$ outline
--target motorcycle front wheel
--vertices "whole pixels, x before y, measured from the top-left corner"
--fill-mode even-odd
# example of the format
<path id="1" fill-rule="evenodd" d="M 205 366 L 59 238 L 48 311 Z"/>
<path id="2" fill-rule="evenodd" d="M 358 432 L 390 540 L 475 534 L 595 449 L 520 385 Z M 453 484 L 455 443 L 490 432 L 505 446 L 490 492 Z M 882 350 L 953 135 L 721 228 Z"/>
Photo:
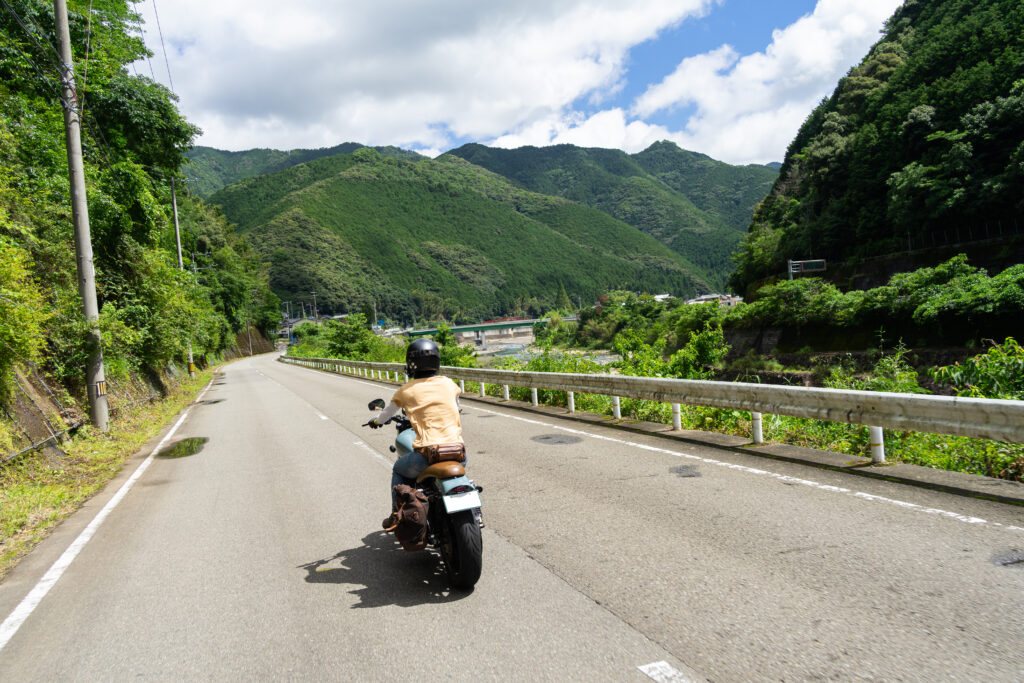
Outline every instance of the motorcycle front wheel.
<path id="1" fill-rule="evenodd" d="M 447 575 L 452 586 L 461 589 L 468 589 L 473 587 L 480 577 L 482 569 L 482 540 L 480 528 L 472 510 L 467 510 L 446 516 L 444 522 L 448 538 L 441 541 L 440 548 Z"/>

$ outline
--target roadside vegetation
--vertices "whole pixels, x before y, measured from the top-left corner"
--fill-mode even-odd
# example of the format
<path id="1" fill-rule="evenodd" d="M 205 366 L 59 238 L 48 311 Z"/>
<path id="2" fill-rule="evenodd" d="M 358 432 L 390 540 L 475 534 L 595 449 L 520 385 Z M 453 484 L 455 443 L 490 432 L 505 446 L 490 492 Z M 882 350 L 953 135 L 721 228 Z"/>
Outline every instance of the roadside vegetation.
<path id="1" fill-rule="evenodd" d="M 601 297 L 601 307 L 580 311 L 576 322 L 555 311 L 536 327 L 537 349 L 528 359 L 506 358 L 495 363 L 495 367 L 513 370 L 578 373 L 616 373 L 635 376 L 713 379 L 729 370 L 745 381 L 759 381 L 755 371 L 768 370 L 784 375 L 787 369 L 775 360 L 751 352 L 730 358 L 727 331 L 749 326 L 786 325 L 818 329 L 829 323 L 842 333 L 844 327 L 885 313 L 940 342 L 968 328 L 973 335 L 1010 323 L 1014 302 L 1022 300 L 1020 266 L 991 278 L 959 257 L 939 266 L 896 276 L 888 286 L 864 292 L 841 293 L 831 285 L 810 279 L 791 281 L 767 288 L 762 299 L 726 309 L 715 303 L 691 305 L 656 301 L 654 297 L 618 291 Z M 1011 335 L 998 344 L 978 337 L 971 341 L 978 351 L 961 362 L 929 368 L 914 367 L 910 362 L 911 353 L 901 341 L 872 349 L 870 368 L 849 354 L 835 354 L 830 364 L 813 368 L 814 383 L 831 388 L 909 393 L 930 393 L 1017 400 L 1024 400 L 1024 350 Z M 885 430 L 887 460 L 1020 481 L 1024 481 L 1024 445 L 942 435 Z M 291 355 L 403 363 L 406 339 L 387 339 L 371 334 L 363 315 L 354 315 L 345 323 L 298 326 L 295 331 L 300 342 L 291 349 Z M 864 457 L 870 452 L 867 427 L 765 414 L 762 429 L 767 440 Z M 682 428 L 749 436 L 751 428 L 749 412 L 682 405 Z M 622 419 L 671 424 L 671 406 L 656 401 L 621 399 Z M 475 367 L 480 363 L 472 347 L 458 347 L 449 329 L 442 326 L 437 336 L 444 366 Z M 576 410 L 611 416 L 612 396 L 575 395 Z M 537 398 L 545 405 L 567 406 L 566 393 L 540 389 Z M 510 387 L 510 398 L 530 401 L 530 389 Z M 597 361 L 597 350 L 613 351 L 615 361 L 604 363 Z M 500 386 L 487 386 L 488 395 L 501 396 Z M 467 382 L 467 392 L 480 391 L 476 383 Z"/>
<path id="2" fill-rule="evenodd" d="M 1024 48 L 1024 12 L 1018 0 L 907 0 L 886 23 L 881 39 L 809 116 L 790 145 L 772 191 L 757 207 L 729 284 L 740 293 L 785 273 L 787 259 L 825 258 L 837 262 L 896 255 L 927 247 L 1019 236 L 1024 223 L 1024 205 L 1021 200 L 1024 118 L 1024 83 L 1020 57 Z"/>
<path id="3" fill-rule="evenodd" d="M 175 95 L 152 79 L 134 73 L 131 64 L 148 56 L 132 2 L 69 0 L 68 8 L 81 128 L 86 191 L 107 386 L 138 384 L 186 364 L 190 348 L 200 369 L 216 362 L 248 325 L 271 334 L 280 320 L 280 300 L 269 290 L 267 269 L 249 243 L 237 236 L 222 214 L 190 193 L 182 171 L 186 154 L 199 130 L 180 115 Z M 44 377 L 48 392 L 59 397 L 68 419 L 58 419 L 57 430 L 69 429 L 88 410 L 83 380 L 90 351 L 78 285 L 61 94 L 61 79 L 54 59 L 54 5 L 42 0 L 6 0 L 0 14 L 0 253 L 0 458 L 9 456 L 34 440 L 12 414 L 20 395 L 16 371 Z M 51 528 L 107 482 L 126 459 L 191 398 L 208 374 L 161 388 L 167 399 L 111 412 L 110 433 L 96 434 L 86 425 L 57 449 L 28 452 L 0 465 L 0 576 Z M 176 190 L 184 269 L 179 268 L 172 209 L 172 181 Z"/>
<path id="4" fill-rule="evenodd" d="M 75 511 L 113 478 L 128 459 L 165 427 L 174 416 L 190 403 L 211 378 L 213 369 L 198 372 L 194 379 L 185 378 L 170 387 L 168 393 L 160 400 L 127 406 L 119 411 L 108 432 L 101 433 L 86 425 L 79 429 L 74 437 L 59 445 L 64 455 L 46 449 L 29 452 L 0 467 L 0 579 L 62 520 Z M 6 428 L 0 422 L 0 433 Z"/>
<path id="5" fill-rule="evenodd" d="M 707 326 L 719 326 L 728 333 L 774 329 L 780 332 L 778 351 L 866 350 L 882 343 L 891 347 L 900 341 L 913 347 L 981 347 L 986 339 L 1001 339 L 1007 336 L 1024 337 L 1024 265 L 1016 265 L 990 277 L 983 269 L 972 267 L 962 254 L 938 265 L 895 275 L 884 285 L 870 289 L 844 291 L 817 277 L 782 281 L 759 289 L 756 298 L 727 308 L 714 303 L 690 305 L 677 301 L 659 302 L 652 297 L 628 292 L 612 292 L 600 297 L 597 306 L 579 311 L 577 322 L 566 322 L 562 316 L 552 318 L 546 326 L 538 330 L 538 340 L 558 346 L 612 350 L 623 333 L 653 346 L 662 346 L 665 353 L 675 353 L 693 334 L 702 332 Z"/>
<path id="6" fill-rule="evenodd" d="M 108 378 L 125 378 L 132 372 L 156 371 L 187 359 L 189 344 L 201 365 L 233 343 L 235 334 L 249 323 L 269 333 L 279 321 L 279 300 L 270 292 L 265 267 L 249 244 L 235 235 L 222 214 L 190 195 L 181 173 L 186 151 L 199 131 L 178 113 L 175 95 L 156 82 L 130 73 L 129 64 L 147 55 L 136 28 L 137 17 L 130 3 L 118 0 L 95 6 L 73 0 L 68 3 L 74 57 L 80 61 L 89 50 L 88 78 L 79 83 L 79 99 L 84 102 L 82 140 L 103 349 Z M 7 11 L 0 12 L 0 29 L 5 37 L 0 50 L 0 350 L 0 401 L 4 400 L 14 365 L 29 362 L 78 398 L 88 354 L 87 337 L 78 291 L 59 77 L 51 71 L 52 53 L 16 20 L 44 35 L 53 35 L 53 6 L 39 0 L 11 0 Z M 178 268 L 171 197 L 171 179 L 176 179 L 185 270 Z"/>

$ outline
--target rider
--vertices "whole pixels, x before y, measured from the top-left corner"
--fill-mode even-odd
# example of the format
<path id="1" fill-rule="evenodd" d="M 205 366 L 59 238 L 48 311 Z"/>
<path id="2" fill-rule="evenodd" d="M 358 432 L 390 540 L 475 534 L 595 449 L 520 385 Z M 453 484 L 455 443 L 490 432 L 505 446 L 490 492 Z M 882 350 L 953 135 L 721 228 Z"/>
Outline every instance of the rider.
<path id="1" fill-rule="evenodd" d="M 461 390 L 457 384 L 449 378 L 438 374 L 440 367 L 440 353 L 435 341 L 425 338 L 419 338 L 410 343 L 406 353 L 406 373 L 411 379 L 397 390 L 388 406 L 369 423 L 372 428 L 379 428 L 403 408 L 416 433 L 416 437 L 413 443 L 414 450 L 398 459 L 393 465 L 392 489 L 399 484 L 412 484 L 416 478 L 429 464 L 425 454 L 431 446 L 458 444 L 464 446 L 458 400 Z M 385 528 L 390 525 L 390 516 L 385 522 Z"/>

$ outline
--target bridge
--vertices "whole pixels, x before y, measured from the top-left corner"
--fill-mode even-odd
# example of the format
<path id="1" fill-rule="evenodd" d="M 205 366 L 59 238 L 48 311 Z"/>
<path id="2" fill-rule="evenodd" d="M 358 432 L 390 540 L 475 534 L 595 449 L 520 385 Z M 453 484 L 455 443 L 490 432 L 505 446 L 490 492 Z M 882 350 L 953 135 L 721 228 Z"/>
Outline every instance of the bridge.
<path id="1" fill-rule="evenodd" d="M 544 319 L 526 319 L 502 320 L 464 325 L 450 326 L 451 331 L 456 334 L 477 333 L 485 334 L 489 331 L 511 330 L 526 327 L 532 328 L 536 323 L 548 321 Z M 438 327 L 429 327 L 427 328 L 407 329 L 402 333 L 411 338 L 434 335 L 438 332 Z"/>
<path id="2" fill-rule="evenodd" d="M 487 347 L 488 333 L 492 333 L 491 340 L 495 337 L 519 338 L 531 337 L 534 326 L 538 323 L 548 323 L 548 317 L 539 319 L 514 319 L 487 321 L 471 324 L 449 327 L 461 343 L 472 339 L 477 346 Z M 435 335 L 439 330 L 435 327 L 405 330 L 401 333 L 411 338 Z M 568 316 L 563 319 L 569 321 L 575 321 L 577 316 Z M 529 331 L 524 333 L 524 328 Z"/>

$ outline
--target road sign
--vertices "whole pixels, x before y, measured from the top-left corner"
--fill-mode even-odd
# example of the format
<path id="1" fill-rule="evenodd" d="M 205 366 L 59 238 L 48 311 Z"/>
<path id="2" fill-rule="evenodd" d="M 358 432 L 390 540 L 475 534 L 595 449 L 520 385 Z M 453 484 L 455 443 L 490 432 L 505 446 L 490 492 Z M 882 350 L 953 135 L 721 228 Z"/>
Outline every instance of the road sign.
<path id="1" fill-rule="evenodd" d="M 811 260 L 804 260 L 800 261 L 788 260 L 788 269 L 790 280 L 794 273 L 818 273 L 826 271 L 826 259 L 815 259 Z"/>

